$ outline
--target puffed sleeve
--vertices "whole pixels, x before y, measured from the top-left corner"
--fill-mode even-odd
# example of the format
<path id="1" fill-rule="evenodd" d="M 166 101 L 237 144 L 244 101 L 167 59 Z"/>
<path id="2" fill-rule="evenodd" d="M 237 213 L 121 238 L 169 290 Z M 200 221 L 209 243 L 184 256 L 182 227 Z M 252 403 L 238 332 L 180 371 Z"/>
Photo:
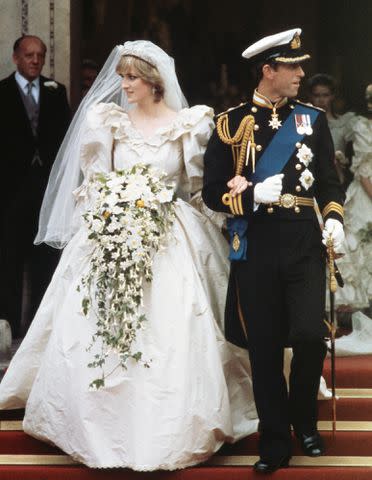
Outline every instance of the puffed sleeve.
<path id="1" fill-rule="evenodd" d="M 203 185 L 203 177 L 204 163 L 203 159 L 206 147 L 214 129 L 214 123 L 213 119 L 214 115 L 213 109 L 207 106 L 202 105 L 198 105 L 191 108 L 186 112 L 185 125 L 189 127 L 182 138 L 185 169 L 183 182 L 183 190 L 186 190 L 191 196 L 190 203 L 199 211 L 210 218 L 214 223 L 220 227 L 224 224 L 225 219 L 225 215 L 214 212 L 207 207 L 202 199 L 201 192 Z"/>
<path id="2" fill-rule="evenodd" d="M 357 121 L 357 115 L 353 112 L 346 112 L 343 116 L 343 129 L 344 139 L 346 143 L 354 140 L 354 127 Z"/>
<path id="3" fill-rule="evenodd" d="M 85 128 L 80 149 L 80 157 L 81 169 L 84 178 L 82 184 L 73 192 L 77 200 L 87 195 L 87 187 L 90 180 L 95 173 L 102 172 L 109 172 L 112 168 L 112 155 L 115 130 L 119 128 L 121 118 L 125 112 L 119 106 L 113 103 L 101 103 L 91 106 L 87 112 Z"/>
<path id="4" fill-rule="evenodd" d="M 203 181 L 203 158 L 206 147 L 214 127 L 213 116 L 213 109 L 203 105 L 198 105 L 189 109 L 184 115 L 183 122 L 186 130 L 182 137 L 184 165 L 185 165 L 185 176 L 184 183 L 189 193 L 193 194 L 201 190 Z"/>
<path id="5" fill-rule="evenodd" d="M 95 172 L 111 170 L 112 162 L 113 135 L 115 130 L 119 127 L 120 119 L 123 115 L 124 111 L 117 105 L 113 103 L 100 103 L 90 108 L 87 113 L 87 121 L 80 153 L 81 161 L 81 166 L 84 176 L 90 176 Z"/>
<path id="6" fill-rule="evenodd" d="M 355 138 L 353 146 L 355 154 L 352 160 L 351 170 L 356 178 L 364 177 L 372 179 L 372 133 L 369 121 L 364 117 L 359 116 L 357 121 L 354 126 Z"/>
<path id="7" fill-rule="evenodd" d="M 369 178 L 372 182 L 372 147 L 370 153 L 360 153 L 353 158 L 353 163 L 351 169 L 354 173 L 354 177 L 359 179 L 361 177 Z"/>

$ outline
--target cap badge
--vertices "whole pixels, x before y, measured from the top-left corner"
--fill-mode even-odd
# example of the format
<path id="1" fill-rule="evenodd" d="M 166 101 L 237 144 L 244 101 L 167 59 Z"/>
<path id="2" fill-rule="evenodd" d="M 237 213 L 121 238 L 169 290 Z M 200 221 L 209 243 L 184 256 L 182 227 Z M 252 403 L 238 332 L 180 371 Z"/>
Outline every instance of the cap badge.
<path id="1" fill-rule="evenodd" d="M 297 49 L 301 47 L 301 41 L 300 37 L 298 33 L 295 33 L 295 34 L 290 44 L 291 49 Z"/>

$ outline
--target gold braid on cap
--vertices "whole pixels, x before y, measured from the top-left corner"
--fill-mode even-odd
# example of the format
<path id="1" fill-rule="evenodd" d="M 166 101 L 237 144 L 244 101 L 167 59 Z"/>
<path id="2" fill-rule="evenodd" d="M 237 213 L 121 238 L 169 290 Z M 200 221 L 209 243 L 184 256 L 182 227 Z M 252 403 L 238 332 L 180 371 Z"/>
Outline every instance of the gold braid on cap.
<path id="1" fill-rule="evenodd" d="M 252 115 L 248 115 L 243 118 L 234 136 L 231 137 L 228 124 L 228 114 L 223 114 L 218 119 L 216 127 L 218 135 L 222 142 L 232 147 L 233 155 L 235 166 L 235 175 L 241 175 L 242 173 L 247 156 L 247 148 L 249 153 L 249 148 L 255 148 L 254 139 L 254 133 L 253 135 L 255 119 Z M 255 167 L 254 162 L 254 158 L 252 155 L 252 170 L 254 173 Z"/>

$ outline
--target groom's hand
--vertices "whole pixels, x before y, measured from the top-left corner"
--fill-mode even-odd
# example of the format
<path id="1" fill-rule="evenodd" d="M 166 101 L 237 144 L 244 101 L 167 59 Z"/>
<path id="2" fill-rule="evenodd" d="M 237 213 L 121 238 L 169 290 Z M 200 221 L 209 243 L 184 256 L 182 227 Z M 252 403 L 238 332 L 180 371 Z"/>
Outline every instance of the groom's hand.
<path id="1" fill-rule="evenodd" d="M 248 186 L 252 185 L 245 177 L 238 175 L 234 177 L 227 183 L 227 185 L 230 189 L 229 194 L 233 197 L 234 197 L 239 194 L 246 190 Z"/>

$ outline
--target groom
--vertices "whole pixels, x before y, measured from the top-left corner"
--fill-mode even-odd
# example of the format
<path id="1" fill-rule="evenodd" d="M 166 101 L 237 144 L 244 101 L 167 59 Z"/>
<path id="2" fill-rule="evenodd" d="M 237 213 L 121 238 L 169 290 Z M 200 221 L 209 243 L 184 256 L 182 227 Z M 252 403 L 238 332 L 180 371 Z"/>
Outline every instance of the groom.
<path id="1" fill-rule="evenodd" d="M 304 72 L 301 64 L 310 56 L 301 50 L 300 29 L 294 29 L 261 39 L 243 52 L 243 57 L 248 59 L 257 76 L 257 86 L 249 101 L 217 116 L 217 127 L 209 142 L 205 156 L 203 199 L 211 209 L 231 214 L 227 224 L 231 240 L 230 253 L 231 269 L 226 309 L 225 327 L 228 340 L 248 348 L 251 363 L 255 400 L 260 423 L 259 460 L 254 467 L 257 472 L 268 473 L 287 466 L 292 454 L 291 439 L 291 424 L 306 456 L 316 456 L 324 454 L 324 446 L 317 429 L 317 396 L 324 358 L 326 354 L 324 314 L 325 306 L 325 251 L 315 209 L 315 199 L 320 208 L 324 222 L 323 242 L 331 235 L 334 241 L 335 250 L 339 250 L 343 239 L 343 193 L 333 164 L 334 150 L 324 111 L 295 100 Z M 283 372 L 283 353 L 286 346 L 292 346 L 293 354 L 288 392 Z"/>
<path id="2" fill-rule="evenodd" d="M 0 318 L 6 318 L 11 324 L 13 336 L 18 337 L 24 334 L 29 322 L 33 316 L 52 275 L 58 259 L 58 253 L 53 249 L 45 245 L 34 246 L 33 241 L 37 231 L 39 213 L 44 193 L 55 157 L 69 124 L 70 111 L 64 86 L 41 75 L 45 60 L 46 46 L 39 37 L 27 35 L 15 40 L 13 51 L 13 59 L 17 71 L 0 81 L 0 102 L 2 110 L 0 122 L 2 161 L 1 165 L 2 183 L 0 194 L 0 213 L 1 217 L 0 238 Z M 29 312 L 27 324 L 22 326 L 22 306 L 26 290 L 29 295 Z M 23 289 L 23 281 L 27 274 L 28 289 Z"/>

